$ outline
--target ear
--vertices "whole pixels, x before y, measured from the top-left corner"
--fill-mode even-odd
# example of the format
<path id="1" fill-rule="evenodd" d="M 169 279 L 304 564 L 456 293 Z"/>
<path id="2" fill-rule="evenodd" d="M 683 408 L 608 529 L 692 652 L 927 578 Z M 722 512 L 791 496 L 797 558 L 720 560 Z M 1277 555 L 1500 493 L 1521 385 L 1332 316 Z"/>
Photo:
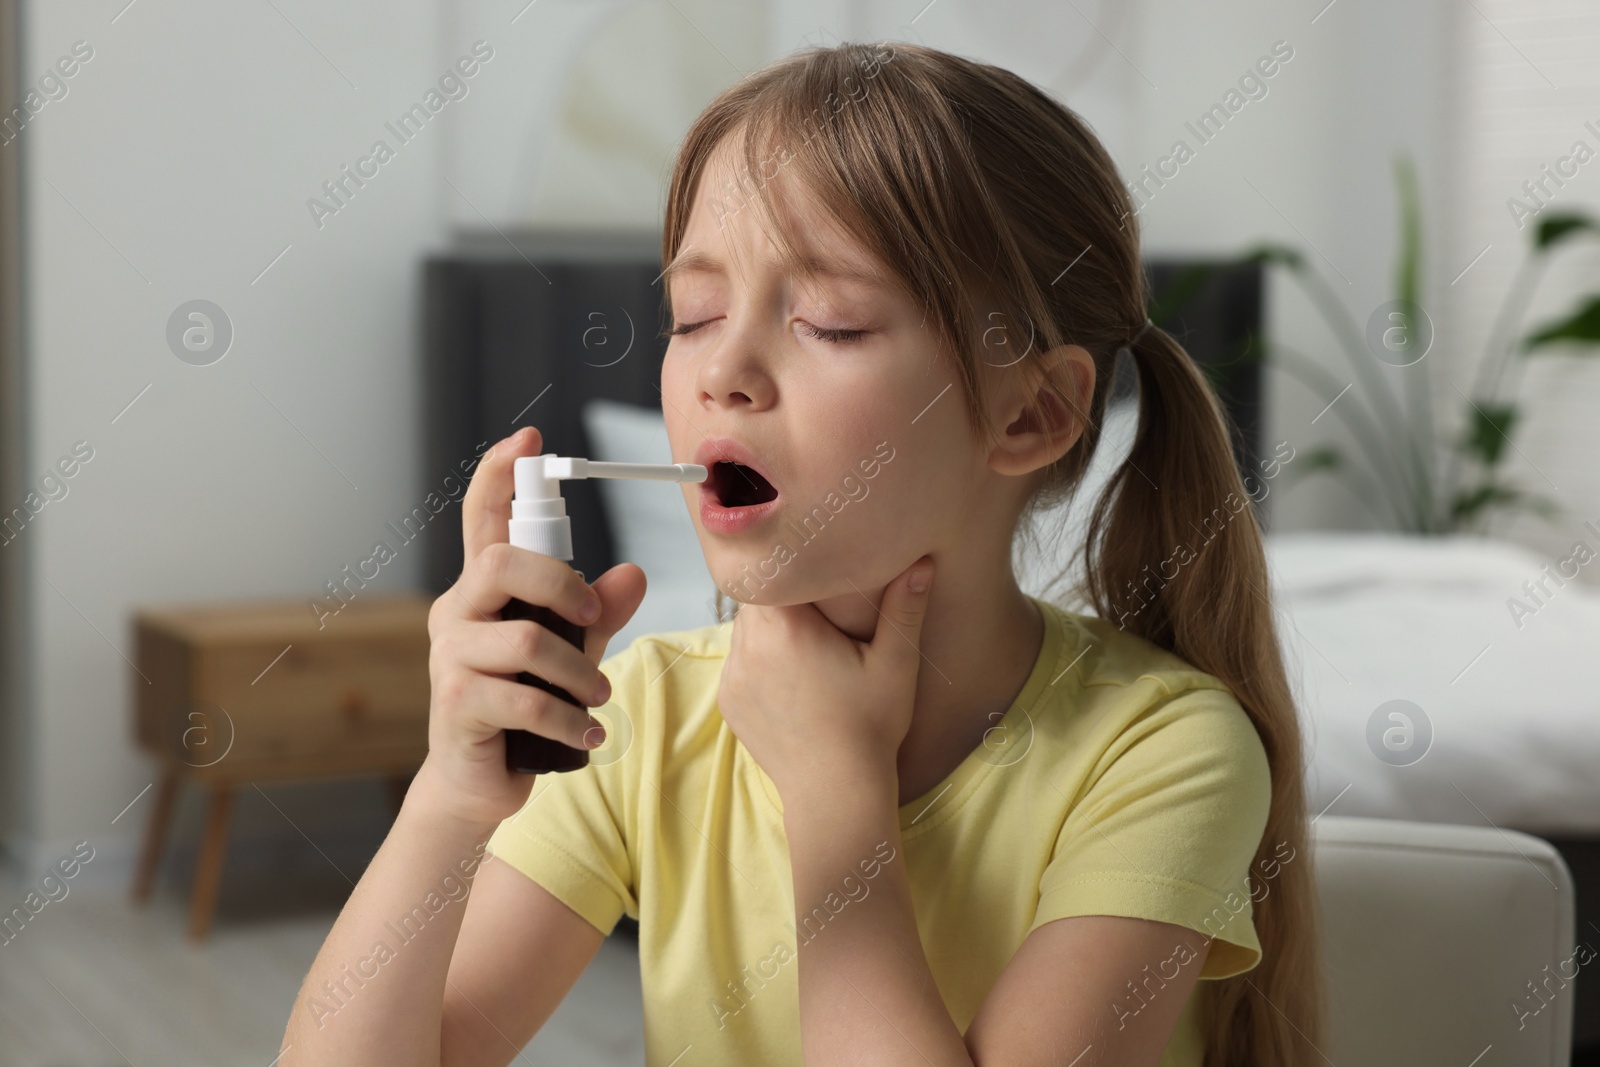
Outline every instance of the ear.
<path id="1" fill-rule="evenodd" d="M 1022 475 L 1049 465 L 1069 450 L 1081 435 L 1097 377 L 1093 358 L 1083 346 L 1060 345 L 1033 359 L 1024 359 L 998 372 L 990 413 L 995 425 L 1002 428 L 990 451 L 989 466 L 1000 474 Z M 1064 402 L 1058 391 L 1072 397 L 1075 408 Z"/>

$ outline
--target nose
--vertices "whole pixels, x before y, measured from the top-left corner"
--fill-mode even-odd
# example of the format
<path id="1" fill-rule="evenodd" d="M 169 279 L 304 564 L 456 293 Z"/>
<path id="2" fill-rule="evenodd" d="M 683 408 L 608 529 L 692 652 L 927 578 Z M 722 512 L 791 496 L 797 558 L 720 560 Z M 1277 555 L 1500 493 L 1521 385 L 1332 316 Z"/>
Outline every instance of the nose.
<path id="1" fill-rule="evenodd" d="M 696 385 L 701 406 L 741 407 L 754 411 L 765 410 L 774 402 L 776 389 L 766 357 L 774 345 L 773 339 L 764 335 L 754 316 L 747 313 L 736 318 L 733 314 L 724 320 L 720 334 L 698 367 Z"/>

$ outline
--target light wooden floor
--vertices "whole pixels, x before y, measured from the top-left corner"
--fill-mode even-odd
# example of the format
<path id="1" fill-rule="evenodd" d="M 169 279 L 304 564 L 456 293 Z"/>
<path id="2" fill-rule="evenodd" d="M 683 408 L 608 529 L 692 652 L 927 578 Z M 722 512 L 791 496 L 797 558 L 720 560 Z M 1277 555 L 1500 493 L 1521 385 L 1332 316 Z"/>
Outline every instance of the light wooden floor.
<path id="1" fill-rule="evenodd" d="M 158 888 L 148 909 L 133 908 L 125 894 L 87 885 L 44 907 L 12 942 L 0 944 L 0 1066 L 19 1067 L 269 1067 L 280 1054 L 280 1043 L 294 997 L 342 902 L 339 884 L 300 891 L 296 899 L 276 890 L 271 900 L 255 900 L 237 880 L 226 883 L 211 940 L 198 946 L 185 939 L 185 901 L 174 887 Z M 571 994 L 515 1063 L 529 1065 L 563 1064 L 638 1065 L 644 1060 L 636 946 L 622 935 L 609 938 Z M 0 871 L 0 906 L 8 910 L 33 888 Z"/>

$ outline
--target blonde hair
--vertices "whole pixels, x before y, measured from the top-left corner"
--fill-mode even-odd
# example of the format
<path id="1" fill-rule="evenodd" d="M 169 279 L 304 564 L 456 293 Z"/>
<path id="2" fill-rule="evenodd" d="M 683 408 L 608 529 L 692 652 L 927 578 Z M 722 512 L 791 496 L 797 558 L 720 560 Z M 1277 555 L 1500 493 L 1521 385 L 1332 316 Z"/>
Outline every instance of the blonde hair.
<path id="1" fill-rule="evenodd" d="M 1149 586 L 1148 569 L 1187 542 L 1231 498 L 1248 499 L 1230 444 L 1230 422 L 1184 347 L 1146 318 L 1149 299 L 1133 206 L 1109 155 L 1082 118 L 1025 80 L 1005 69 L 900 41 L 806 49 L 754 72 L 716 96 L 687 132 L 672 173 L 665 212 L 663 264 L 677 256 L 707 159 L 725 138 L 736 133 L 744 164 L 736 181 L 710 193 L 718 219 L 753 204 L 789 265 L 805 270 L 770 200 L 769 182 L 786 170 L 883 263 L 920 306 L 940 342 L 956 353 L 971 425 L 989 433 L 978 370 L 981 307 L 1000 307 L 1008 323 L 1027 323 L 1030 353 L 1076 343 L 1092 354 L 1098 372 L 1088 411 L 1080 411 L 1070 387 L 1039 361 L 1045 387 L 1085 425 L 1080 440 L 1049 468 L 1022 513 L 1027 519 L 1072 494 L 1096 450 L 1119 351 L 1131 350 L 1139 387 L 1139 420 L 1132 449 L 1094 504 L 1083 549 L 1084 589 L 1096 613 L 1224 681 L 1261 736 L 1271 770 L 1271 807 L 1252 869 L 1275 869 L 1274 888 L 1252 907 L 1263 958 L 1252 972 L 1209 983 L 1207 1062 L 1215 1067 L 1298 1067 L 1319 1057 L 1324 1005 L 1300 729 L 1274 626 L 1260 529 L 1251 507 L 1234 516 L 1134 613 L 1118 609 L 1128 595 Z"/>

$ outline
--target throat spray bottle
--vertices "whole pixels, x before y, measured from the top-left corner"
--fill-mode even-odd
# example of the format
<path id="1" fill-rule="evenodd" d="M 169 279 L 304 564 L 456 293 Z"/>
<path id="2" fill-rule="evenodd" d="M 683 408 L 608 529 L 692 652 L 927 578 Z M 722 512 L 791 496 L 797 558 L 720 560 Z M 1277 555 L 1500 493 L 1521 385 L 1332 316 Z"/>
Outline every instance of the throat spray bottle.
<path id="1" fill-rule="evenodd" d="M 514 491 L 509 526 L 509 544 L 566 561 L 573 559 L 571 525 L 559 487 L 560 480 L 604 477 L 695 483 L 706 481 L 707 467 L 696 464 L 644 464 L 601 462 L 549 454 L 517 458 L 513 464 Z M 590 752 L 529 731 L 507 729 L 505 749 L 507 770 L 523 773 L 565 772 L 588 766 Z M 551 609 L 512 598 L 501 610 L 501 619 L 529 619 L 582 650 L 585 643 L 585 627 L 572 622 Z M 584 706 L 565 690 L 530 672 L 519 672 L 515 681 L 538 688 L 578 707 Z"/>

